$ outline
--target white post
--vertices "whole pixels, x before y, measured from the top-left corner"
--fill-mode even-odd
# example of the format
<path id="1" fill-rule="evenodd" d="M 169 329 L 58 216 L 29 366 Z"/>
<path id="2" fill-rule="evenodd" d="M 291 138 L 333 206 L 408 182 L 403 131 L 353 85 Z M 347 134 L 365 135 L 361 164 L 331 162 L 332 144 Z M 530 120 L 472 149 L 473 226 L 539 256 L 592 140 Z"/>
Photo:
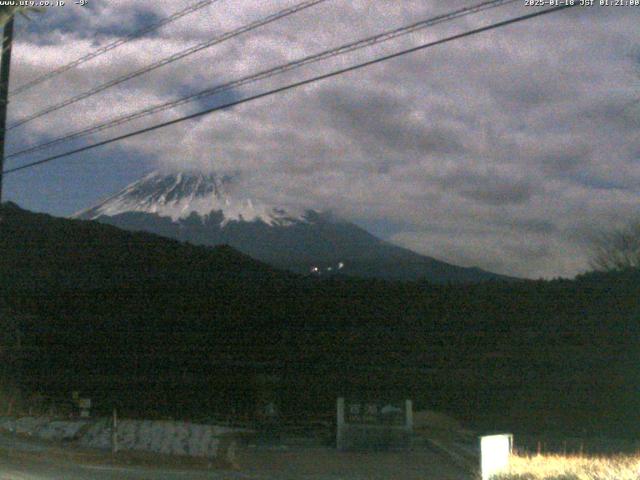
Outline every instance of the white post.
<path id="1" fill-rule="evenodd" d="M 480 437 L 481 465 L 481 472 L 482 480 L 489 480 L 494 474 L 498 473 L 508 467 L 513 443 L 513 434 L 499 434 Z"/>
<path id="2" fill-rule="evenodd" d="M 117 427 L 117 413 L 116 408 L 113 409 L 112 424 L 112 453 L 117 453 L 118 449 Z"/>
<path id="3" fill-rule="evenodd" d="M 406 420 L 405 427 L 408 433 L 411 433 L 413 430 L 413 417 L 412 400 L 406 400 L 405 403 L 405 418 Z"/>
<path id="4" fill-rule="evenodd" d="M 342 396 L 337 399 L 337 433 L 336 444 L 338 450 L 342 449 L 343 445 L 343 433 L 345 421 L 345 400 Z"/>

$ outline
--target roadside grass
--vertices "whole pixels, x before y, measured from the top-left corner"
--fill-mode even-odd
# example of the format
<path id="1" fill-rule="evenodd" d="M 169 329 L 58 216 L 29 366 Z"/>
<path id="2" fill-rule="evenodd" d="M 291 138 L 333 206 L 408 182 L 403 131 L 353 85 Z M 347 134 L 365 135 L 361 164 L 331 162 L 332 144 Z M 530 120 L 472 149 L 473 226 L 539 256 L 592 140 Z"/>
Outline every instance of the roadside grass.
<path id="1" fill-rule="evenodd" d="M 594 457 L 578 455 L 535 455 L 531 456 L 514 454 L 511 458 L 509 468 L 503 473 L 493 476 L 491 480 L 636 480 L 640 479 L 640 453 L 633 455 L 624 455 L 604 457 Z"/>

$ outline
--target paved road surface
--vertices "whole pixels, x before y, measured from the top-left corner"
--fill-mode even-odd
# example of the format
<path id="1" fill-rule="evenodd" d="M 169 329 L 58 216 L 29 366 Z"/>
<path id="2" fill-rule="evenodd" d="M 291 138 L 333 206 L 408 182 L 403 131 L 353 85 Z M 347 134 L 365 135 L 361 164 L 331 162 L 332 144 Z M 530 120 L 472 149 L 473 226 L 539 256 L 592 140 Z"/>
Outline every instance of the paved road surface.
<path id="1" fill-rule="evenodd" d="M 266 479 L 270 477 L 253 477 L 237 472 L 215 471 L 204 469 L 189 469 L 170 468 L 166 469 L 147 467 L 122 466 L 96 463 L 95 459 L 89 462 L 72 461 L 59 456 L 60 449 L 42 442 L 19 438 L 12 435 L 0 434 L 0 480 L 109 480 L 113 479 L 134 480 L 152 479 L 167 480 L 198 480 L 202 479 L 221 480 L 241 480 L 257 478 Z"/>
<path id="2" fill-rule="evenodd" d="M 239 451 L 238 460 L 241 469 L 235 471 L 208 469 L 204 467 L 165 467 L 116 465 L 110 464 L 109 456 L 98 453 L 89 461 L 85 461 L 70 447 L 61 448 L 43 443 L 0 434 L 0 480 L 172 480 L 367 480 L 399 479 L 408 480 L 468 480 L 473 478 L 450 463 L 443 457 L 430 450 L 414 450 L 410 452 L 366 453 L 340 453 L 328 448 L 292 448 L 283 450 L 255 449 L 246 448 Z M 75 456 L 59 455 L 67 451 Z"/>

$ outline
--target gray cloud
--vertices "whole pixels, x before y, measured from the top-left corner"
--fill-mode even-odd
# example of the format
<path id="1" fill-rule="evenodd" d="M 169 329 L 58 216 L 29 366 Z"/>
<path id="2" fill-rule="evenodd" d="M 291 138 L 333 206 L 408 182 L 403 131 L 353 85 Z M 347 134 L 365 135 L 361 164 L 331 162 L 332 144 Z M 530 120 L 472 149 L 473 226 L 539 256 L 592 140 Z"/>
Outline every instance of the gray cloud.
<path id="1" fill-rule="evenodd" d="M 639 9 L 578 8 L 444 45 L 294 91 L 125 141 L 120 147 L 146 156 L 166 168 L 206 168 L 238 175 L 248 194 L 273 202 L 329 209 L 362 225 L 400 224 L 389 239 L 425 254 L 463 265 L 476 265 L 509 274 L 533 277 L 577 274 L 587 266 L 584 247 L 589 233 L 637 212 L 640 193 L 638 109 L 628 103 L 638 96 Z M 198 90 L 366 35 L 460 7 L 467 2 L 362 2 L 330 2 L 229 42 L 83 102 L 79 109 L 67 110 L 30 124 L 19 137 L 35 143 L 51 132 L 51 125 L 68 130 L 176 97 L 177 93 Z M 26 95 L 15 119 L 204 39 L 295 3 L 291 0 L 243 2 L 241 6 L 222 0 L 206 11 L 161 30 L 158 35 L 136 41 Z M 88 11 L 74 10 L 74 22 L 84 22 L 79 30 L 55 28 L 55 21 L 47 23 L 49 30 L 19 40 L 15 50 L 15 84 L 50 69 L 93 48 L 92 30 L 102 32 L 98 41 L 105 42 L 118 14 L 127 25 L 140 21 L 141 16 L 166 14 L 186 6 L 187 2 L 129 2 L 113 0 Z M 398 41 L 233 91 L 233 96 L 241 96 L 514 15 L 531 12 L 518 4 L 413 34 Z M 102 138 L 193 111 L 194 106 L 185 106 L 104 134 Z M 68 22 L 70 13 L 60 13 L 59 22 Z"/>
<path id="2" fill-rule="evenodd" d="M 462 172 L 458 172 L 460 173 L 447 175 L 438 182 L 443 188 L 452 189 L 463 197 L 490 205 L 521 204 L 527 203 L 534 191 L 533 187 L 528 181 L 524 180 L 506 178 L 502 178 L 486 175 L 475 175 Z"/>

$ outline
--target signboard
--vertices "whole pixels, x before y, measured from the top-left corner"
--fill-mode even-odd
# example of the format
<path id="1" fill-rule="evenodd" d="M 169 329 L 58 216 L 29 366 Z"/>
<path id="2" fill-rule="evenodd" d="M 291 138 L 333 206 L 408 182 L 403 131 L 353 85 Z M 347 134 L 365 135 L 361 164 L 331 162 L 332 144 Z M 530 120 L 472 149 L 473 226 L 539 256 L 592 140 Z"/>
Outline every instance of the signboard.
<path id="1" fill-rule="evenodd" d="M 337 435 L 336 442 L 339 450 L 361 450 L 406 448 L 410 446 L 413 425 L 412 412 L 412 404 L 410 400 L 399 401 L 361 400 L 338 398 L 337 403 Z"/>
<path id="2" fill-rule="evenodd" d="M 392 425 L 403 426 L 406 424 L 406 414 L 404 401 L 393 402 L 375 401 L 368 401 L 366 402 L 345 400 L 345 423 L 350 424 Z"/>

